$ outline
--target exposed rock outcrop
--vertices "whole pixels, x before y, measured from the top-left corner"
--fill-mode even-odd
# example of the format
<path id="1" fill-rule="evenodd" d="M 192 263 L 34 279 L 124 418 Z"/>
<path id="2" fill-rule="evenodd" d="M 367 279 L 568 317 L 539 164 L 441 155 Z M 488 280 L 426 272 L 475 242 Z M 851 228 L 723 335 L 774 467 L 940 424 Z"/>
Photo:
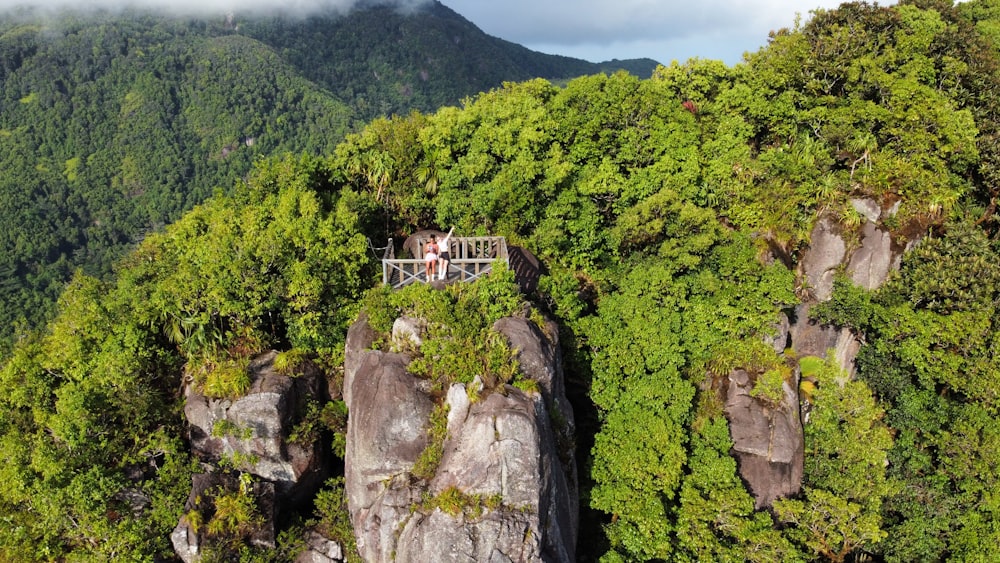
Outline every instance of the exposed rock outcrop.
<path id="1" fill-rule="evenodd" d="M 342 546 L 338 543 L 325 537 L 316 531 L 311 530 L 306 532 L 305 537 L 306 548 L 295 558 L 294 563 L 340 563 L 346 560 L 345 558 Z"/>
<path id="2" fill-rule="evenodd" d="M 366 314 L 362 312 L 358 320 L 349 327 L 345 344 L 344 379 L 342 393 L 346 404 L 351 405 L 351 393 L 352 381 L 360 366 L 367 356 L 367 352 L 371 350 L 377 335 L 368 322 Z"/>
<path id="3" fill-rule="evenodd" d="M 734 452 L 739 462 L 741 475 L 748 484 L 755 499 L 756 508 L 768 506 L 776 499 L 795 494 L 799 491 L 803 474 L 804 449 L 797 391 L 787 382 L 782 386 L 783 398 L 777 405 L 750 396 L 753 381 L 745 370 L 734 370 L 730 375 L 725 407 L 729 419 Z"/>
<path id="4" fill-rule="evenodd" d="M 796 319 L 790 328 L 790 339 L 794 350 L 798 357 L 813 356 L 825 358 L 828 352 L 832 352 L 839 365 L 853 377 L 854 371 L 854 360 L 860 348 L 860 343 L 850 330 L 821 324 L 809 319 L 809 312 L 813 303 L 804 303 L 796 307 L 795 314 Z"/>
<path id="5" fill-rule="evenodd" d="M 366 561 L 388 561 L 395 547 L 396 527 L 410 516 L 411 507 L 421 501 L 421 490 L 410 486 L 410 473 L 417 459 L 428 443 L 426 430 L 433 404 L 430 398 L 418 389 L 417 379 L 405 370 L 410 359 L 405 355 L 368 350 L 356 373 L 346 375 L 351 387 L 345 463 L 345 488 L 359 550 Z"/>
<path id="6" fill-rule="evenodd" d="M 235 400 L 209 398 L 198 392 L 192 382 L 185 387 L 185 414 L 189 423 L 190 441 L 195 454 L 204 461 L 216 463 L 224 456 L 235 457 L 241 469 L 274 483 L 282 497 L 293 503 L 310 497 L 325 477 L 322 448 L 317 443 L 294 443 L 288 438 L 304 414 L 309 401 L 318 402 L 322 399 L 321 374 L 307 362 L 301 372 L 294 377 L 277 373 L 273 364 L 277 352 L 271 351 L 255 358 L 250 364 L 251 388 L 245 395 Z"/>
<path id="7" fill-rule="evenodd" d="M 253 358 L 248 367 L 251 383 L 249 392 L 235 400 L 210 398 L 199 392 L 193 381 L 185 385 L 185 412 L 189 425 L 189 439 L 193 451 L 210 471 L 195 477 L 184 515 L 170 537 L 178 556 L 187 563 L 199 560 L 205 540 L 205 528 L 191 522 L 187 514 L 194 509 L 207 521 L 212 515 L 214 498 L 227 492 L 238 491 L 241 496 L 252 499 L 264 522 L 253 529 L 248 541 L 253 545 L 273 548 L 275 544 L 275 518 L 278 511 L 289 505 L 299 504 L 310 498 L 326 476 L 324 450 L 318 441 L 293 442 L 289 437 L 303 419 L 308 404 L 322 402 L 326 392 L 324 379 L 317 369 L 307 362 L 298 367 L 294 377 L 278 373 L 273 365 L 278 353 L 271 351 Z M 242 483 L 232 474 L 211 469 L 224 458 L 254 478 Z"/>
<path id="8" fill-rule="evenodd" d="M 864 224 L 861 231 L 861 246 L 852 253 L 847 269 L 854 284 L 870 290 L 877 288 L 887 279 L 889 274 L 894 267 L 898 267 L 900 254 L 893 252 L 893 245 L 890 233 L 880 228 L 876 224 L 869 222 Z"/>
<path id="9" fill-rule="evenodd" d="M 798 275 L 805 290 L 802 304 L 796 308 L 792 319 L 783 318 L 773 342 L 776 353 L 781 353 L 788 344 L 798 358 L 809 356 L 824 358 L 831 353 L 841 367 L 853 376 L 855 359 L 861 344 L 849 329 L 823 325 L 809 319 L 810 307 L 832 297 L 834 277 L 842 269 L 855 284 L 868 289 L 877 289 L 899 265 L 903 249 L 894 243 L 890 233 L 878 224 L 881 216 L 895 212 L 895 207 L 884 213 L 879 204 L 871 199 L 856 199 L 849 202 L 862 219 L 854 247 L 847 242 L 842 227 L 830 217 L 821 217 L 812 230 L 809 247 L 798 262 Z M 784 383 L 782 399 L 775 405 L 749 395 L 754 377 L 742 370 L 734 370 L 729 376 L 725 389 L 725 413 L 729 421 L 734 453 L 738 460 L 740 473 L 754 496 L 758 508 L 769 506 L 776 499 L 796 494 L 801 488 L 804 443 L 798 392 L 800 373 L 796 367 L 791 380 Z"/>
<path id="10" fill-rule="evenodd" d="M 829 300 L 832 296 L 834 275 L 842 268 L 854 284 L 869 290 L 877 289 L 885 282 L 891 271 L 899 266 L 903 249 L 895 245 L 889 232 L 877 224 L 883 213 L 877 202 L 869 199 L 854 199 L 850 203 L 863 220 L 858 233 L 859 240 L 856 247 L 849 251 L 841 228 L 829 217 L 819 218 L 810 236 L 810 245 L 799 262 L 799 273 L 810 293 L 796 309 L 794 321 L 790 328 L 791 343 L 798 356 L 816 356 L 823 359 L 831 349 L 839 365 L 850 374 L 854 375 L 854 360 L 861 344 L 849 330 L 828 326 L 821 326 L 809 319 L 809 311 L 815 303 Z"/>
<path id="11" fill-rule="evenodd" d="M 818 220 L 811 233 L 809 247 L 805 252 L 800 262 L 800 276 L 805 282 L 807 287 L 816 301 L 826 301 L 832 296 L 834 278 L 837 270 L 843 263 L 847 250 L 840 226 L 832 219 L 828 217 L 823 217 Z"/>
<path id="12" fill-rule="evenodd" d="M 550 500 L 551 517 L 554 521 L 559 514 L 569 514 L 571 518 L 569 529 L 563 530 L 565 543 L 572 539 L 568 545 L 575 545 L 579 511 L 578 480 L 574 453 L 576 429 L 573 408 L 567 398 L 560 351 L 558 345 L 558 326 L 554 321 L 548 321 L 543 334 L 535 323 L 521 317 L 502 318 L 495 323 L 493 329 L 506 337 L 511 348 L 518 351 L 517 358 L 523 374 L 538 383 L 556 442 L 556 451 L 562 464 L 545 468 L 550 471 L 561 467 L 562 472 L 553 474 L 549 479 L 555 479 L 561 485 L 550 492 L 557 495 Z M 552 461 L 548 456 L 542 459 L 547 462 Z M 564 534 L 572 531 L 572 536 Z"/>
<path id="13" fill-rule="evenodd" d="M 562 376 L 557 346 L 525 319 L 505 319 L 496 326 L 519 352 L 522 371 L 536 380 L 542 393 L 527 393 L 507 385 L 492 393 L 477 379 L 472 390 L 458 382 L 440 394 L 407 372 L 408 355 L 370 350 L 371 334 L 362 318 L 349 331 L 345 380 L 350 411 L 346 462 L 346 491 L 359 551 L 366 561 L 422 562 L 427 561 L 573 561 L 578 522 L 576 479 L 571 446 L 569 464 L 562 463 L 559 449 L 565 432 L 573 432 L 572 411 L 562 392 Z M 412 476 L 413 466 L 429 443 L 427 429 L 436 401 L 448 403 L 447 433 L 434 476 L 424 481 Z M 445 511 L 433 501 L 451 492 L 466 505 Z"/>

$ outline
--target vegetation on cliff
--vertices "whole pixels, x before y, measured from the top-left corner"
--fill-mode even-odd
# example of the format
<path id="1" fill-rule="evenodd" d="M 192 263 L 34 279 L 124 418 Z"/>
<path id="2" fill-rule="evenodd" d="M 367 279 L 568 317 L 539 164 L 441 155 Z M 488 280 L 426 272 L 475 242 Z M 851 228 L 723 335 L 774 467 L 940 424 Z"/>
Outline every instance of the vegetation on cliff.
<path id="1" fill-rule="evenodd" d="M 604 560 L 844 560 L 871 557 L 894 561 L 996 558 L 998 437 L 1000 251 L 996 205 L 1000 169 L 997 47 L 987 32 L 997 11 L 992 0 L 961 4 L 920 0 L 889 7 L 853 3 L 816 15 L 803 27 L 777 32 L 768 46 L 733 68 L 703 59 L 661 68 L 647 81 L 623 73 L 579 78 L 560 88 L 542 80 L 514 83 L 435 113 L 377 119 L 323 157 L 265 161 L 233 195 L 221 194 L 138 246 L 109 282 L 78 274 L 61 299 L 59 315 L 43 334 L 24 336 L 1 371 L 0 439 L 7 454 L 0 461 L 0 553 L 39 559 L 110 556 L 144 558 L 166 550 L 166 534 L 179 515 L 190 464 L 181 439 L 176 393 L 183 364 L 208 366 L 267 346 L 311 353 L 334 374 L 345 329 L 363 291 L 379 282 L 365 236 L 378 241 L 432 225 L 456 225 L 456 233 L 502 235 L 538 254 L 547 270 L 533 299 L 560 321 L 575 398 L 587 489 L 579 554 L 604 554 Z M 869 197 L 886 211 L 879 221 L 899 248 L 922 239 L 883 288 L 869 293 L 842 280 L 819 319 L 851 328 L 864 339 L 852 382 L 831 359 L 809 367 L 814 379 L 803 494 L 759 511 L 737 472 L 715 381 L 736 366 L 762 376 L 760 394 L 791 370 L 771 346 L 779 314 L 810 295 L 795 269 L 817 216 L 833 217 L 850 239 L 864 221 L 849 201 Z M 127 506 L 128 490 L 142 493 L 143 507 Z"/>

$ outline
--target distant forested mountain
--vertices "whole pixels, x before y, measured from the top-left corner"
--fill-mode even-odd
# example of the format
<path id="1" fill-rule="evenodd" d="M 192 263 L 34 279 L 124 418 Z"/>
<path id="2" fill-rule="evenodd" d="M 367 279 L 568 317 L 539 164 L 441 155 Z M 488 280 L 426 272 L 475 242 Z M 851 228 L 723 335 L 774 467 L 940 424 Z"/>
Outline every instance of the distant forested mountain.
<path id="1" fill-rule="evenodd" d="M 601 72 L 627 70 L 641 77 L 649 77 L 658 63 L 649 59 L 594 63 L 562 56 L 542 54 L 513 43 L 487 35 L 461 16 L 438 2 L 431 2 L 414 14 L 402 14 L 395 7 L 375 5 L 352 12 L 345 17 L 316 16 L 303 19 L 285 17 L 250 19 L 238 26 L 237 32 L 268 45 L 306 77 L 348 103 L 362 120 L 393 113 L 403 114 L 409 109 L 431 110 L 446 104 L 455 104 L 470 93 L 489 90 L 506 81 L 520 81 L 538 77 L 564 79 Z"/>
<path id="2" fill-rule="evenodd" d="M 285 152 L 329 153 L 345 134 L 378 115 L 433 109 L 510 81 L 539 77 L 564 78 L 598 72 L 605 68 L 580 60 L 541 54 L 487 35 L 444 6 L 435 3 L 407 16 L 385 6 L 372 6 L 346 14 L 331 13 L 305 18 L 232 15 L 208 19 L 174 18 L 137 12 L 101 13 L 9 11 L 0 20 L 0 212 L 0 338 L 8 337 L 21 316 L 33 324 L 42 319 L 75 268 L 97 275 L 106 273 L 122 251 L 206 198 L 216 189 L 229 190 L 259 157 Z"/>

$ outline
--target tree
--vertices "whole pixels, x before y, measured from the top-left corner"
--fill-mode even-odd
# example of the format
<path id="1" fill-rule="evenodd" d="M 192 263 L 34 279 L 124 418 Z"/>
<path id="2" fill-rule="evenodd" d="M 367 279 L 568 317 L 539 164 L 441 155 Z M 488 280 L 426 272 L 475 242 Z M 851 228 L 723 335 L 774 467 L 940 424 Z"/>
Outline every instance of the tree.
<path id="1" fill-rule="evenodd" d="M 887 535 L 882 528 L 882 502 L 892 489 L 886 478 L 887 452 L 893 445 L 889 429 L 882 421 L 884 413 L 864 382 L 848 380 L 831 356 L 815 375 L 818 387 L 812 394 L 813 405 L 809 421 L 805 426 L 805 447 L 804 498 L 775 500 L 774 509 L 780 520 L 793 525 L 787 535 L 815 554 L 832 561 L 842 561 L 861 552 L 872 553 Z"/>

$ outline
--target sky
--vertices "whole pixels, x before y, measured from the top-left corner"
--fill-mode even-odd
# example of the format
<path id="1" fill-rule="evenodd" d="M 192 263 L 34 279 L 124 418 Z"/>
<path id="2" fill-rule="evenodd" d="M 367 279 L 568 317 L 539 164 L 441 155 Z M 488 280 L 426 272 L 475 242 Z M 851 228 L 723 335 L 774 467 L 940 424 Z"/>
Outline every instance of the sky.
<path id="1" fill-rule="evenodd" d="M 721 60 L 730 65 L 738 63 L 745 52 L 754 52 L 765 45 L 770 31 L 793 26 L 798 14 L 805 22 L 813 9 L 834 9 L 843 0 L 440 0 L 443 4 L 462 15 L 488 34 L 546 53 L 564 55 L 596 62 L 614 59 L 650 58 L 666 65 L 675 60 L 682 62 L 694 57 Z M 350 9 L 358 0 L 0 0 L 0 9 L 25 4 L 53 7 L 61 6 L 115 8 L 126 4 L 187 13 L 261 10 L 306 13 L 322 8 Z M 386 0 L 411 8 L 427 0 Z M 895 3 L 883 0 L 882 5 Z"/>
<path id="2" fill-rule="evenodd" d="M 596 62 L 613 59 L 650 58 L 666 65 L 675 60 L 682 62 L 694 57 L 721 60 L 730 65 L 740 62 L 745 52 L 754 52 L 767 44 L 769 31 L 794 27 L 797 13 L 806 22 L 815 8 L 834 9 L 845 0 L 479 0 L 440 0 L 444 4 L 465 17 L 487 33 L 541 52 L 570 56 Z M 896 3 L 883 0 L 878 5 L 888 5 Z"/>

